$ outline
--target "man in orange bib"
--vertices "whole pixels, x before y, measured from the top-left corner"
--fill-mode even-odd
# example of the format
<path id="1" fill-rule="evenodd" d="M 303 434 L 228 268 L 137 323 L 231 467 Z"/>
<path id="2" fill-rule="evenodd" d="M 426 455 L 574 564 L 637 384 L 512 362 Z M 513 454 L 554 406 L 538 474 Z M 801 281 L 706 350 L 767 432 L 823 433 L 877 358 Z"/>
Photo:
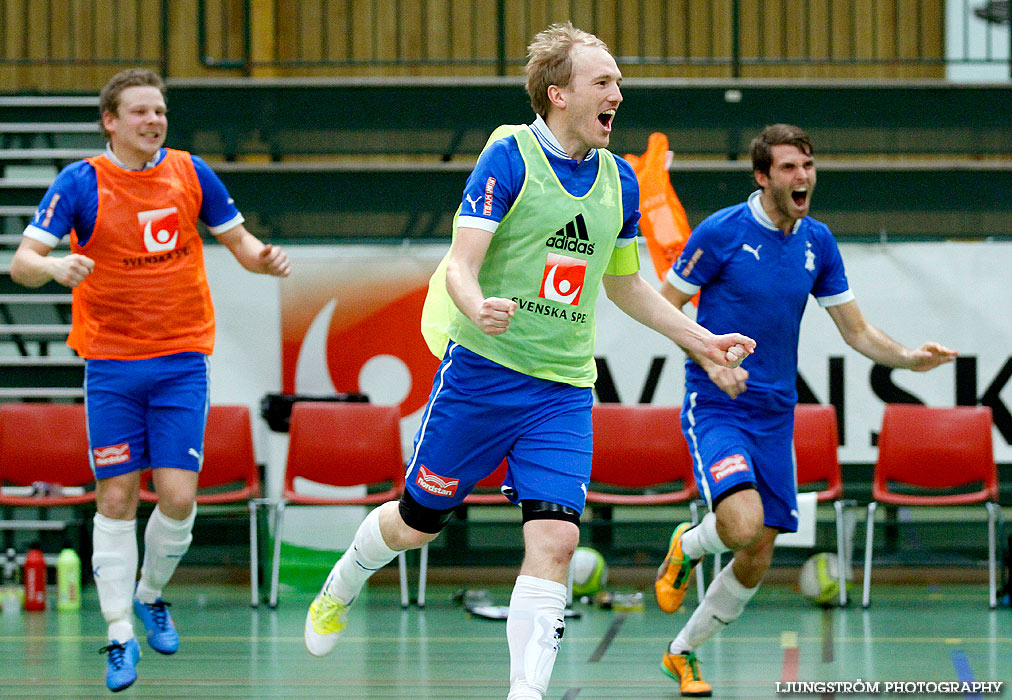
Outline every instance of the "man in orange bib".
<path id="1" fill-rule="evenodd" d="M 72 328 L 66 343 L 86 360 L 85 391 L 91 464 L 97 478 L 92 566 L 103 615 L 109 624 L 106 684 L 114 693 L 134 684 L 140 652 L 133 628 L 131 610 L 143 621 L 151 648 L 168 655 L 178 650 L 178 636 L 161 593 L 190 544 L 208 403 L 208 356 L 213 350 L 215 322 L 197 224 L 199 218 L 247 271 L 284 277 L 291 272 L 286 253 L 250 234 L 222 182 L 198 156 L 163 147 L 167 129 L 165 87 L 160 77 L 145 69 L 128 69 L 113 76 L 100 93 L 101 125 L 109 144 L 104 154 L 67 165 L 46 193 L 12 260 L 11 277 L 23 286 L 38 287 L 52 280 L 73 289 Z M 159 501 L 146 526 L 140 581 L 135 584 L 138 561 L 136 518 L 141 471 L 151 466 Z M 49 255 L 57 243 L 68 235 L 72 252 L 64 257 Z"/>

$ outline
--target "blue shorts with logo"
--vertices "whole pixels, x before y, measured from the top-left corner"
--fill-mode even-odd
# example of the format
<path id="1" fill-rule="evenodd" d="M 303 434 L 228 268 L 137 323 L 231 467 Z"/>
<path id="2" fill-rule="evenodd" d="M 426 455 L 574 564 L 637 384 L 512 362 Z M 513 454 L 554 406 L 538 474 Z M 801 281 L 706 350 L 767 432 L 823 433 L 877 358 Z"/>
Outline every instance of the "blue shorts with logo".
<path id="1" fill-rule="evenodd" d="M 697 485 L 711 509 L 724 495 L 751 483 L 758 490 L 763 504 L 765 525 L 786 532 L 795 532 L 797 528 L 797 489 L 793 447 L 794 412 L 751 406 L 740 397 L 736 400 L 702 395 L 697 392 L 687 392 L 681 412 L 682 428 L 692 454 Z"/>
<path id="2" fill-rule="evenodd" d="M 507 458 L 508 472 L 504 483 L 513 501 L 542 500 L 583 512 L 590 475 L 592 450 L 591 389 L 533 377 L 505 367 L 451 342 L 434 378 L 433 387 L 414 442 L 414 450 L 406 471 L 406 489 L 418 503 L 438 511 L 457 507 L 478 481 L 489 475 Z"/>
<path id="3" fill-rule="evenodd" d="M 150 466 L 157 468 L 167 467 L 198 471 L 202 463 L 204 436 L 209 400 L 208 355 L 196 352 L 184 352 L 149 359 L 129 360 L 90 359 L 85 362 L 85 396 L 91 464 L 98 480 L 145 469 Z"/>

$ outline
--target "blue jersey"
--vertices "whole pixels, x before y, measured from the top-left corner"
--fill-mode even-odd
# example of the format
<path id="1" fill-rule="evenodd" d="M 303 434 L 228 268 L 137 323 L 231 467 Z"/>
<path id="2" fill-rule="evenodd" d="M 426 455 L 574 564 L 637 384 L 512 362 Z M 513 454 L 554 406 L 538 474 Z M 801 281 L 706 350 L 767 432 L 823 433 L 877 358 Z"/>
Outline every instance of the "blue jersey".
<path id="1" fill-rule="evenodd" d="M 810 293 L 824 308 L 853 300 L 838 247 L 829 227 L 809 217 L 799 220 L 790 236 L 776 228 L 762 209 L 757 191 L 744 203 L 714 213 L 696 228 L 669 273 L 666 280 L 685 294 L 700 293 L 697 321 L 713 333 L 741 332 L 757 340 L 757 349 L 741 366 L 749 371 L 748 390 L 735 401 L 767 408 L 791 408 L 796 402 L 797 355 L 801 319 Z M 686 366 L 686 393 L 698 392 L 702 397 L 728 398 L 691 359 Z"/>
<path id="2" fill-rule="evenodd" d="M 98 210 L 98 192 L 96 171 L 91 164 L 82 160 L 70 164 L 61 171 L 44 196 L 32 221 L 23 232 L 28 237 L 54 247 L 72 230 L 76 230 L 80 244 L 85 245 L 93 232 Z M 190 154 L 202 193 L 199 218 L 207 225 L 212 234 L 224 233 L 244 221 L 220 179 L 202 159 Z M 148 166 L 156 165 L 164 159 L 166 151 L 163 147 Z M 107 148 L 106 155 L 114 164 L 119 162 Z"/>
<path id="3" fill-rule="evenodd" d="M 462 200 L 458 226 L 481 229 L 493 233 L 520 193 L 525 178 L 526 168 L 515 136 L 509 136 L 493 143 L 484 151 L 467 181 Z M 593 148 L 581 162 L 570 158 L 563 149 L 540 115 L 530 126 L 561 184 L 573 197 L 585 196 L 597 178 L 600 158 Z M 622 191 L 623 225 L 619 235 L 619 247 L 633 243 L 638 232 L 639 208 L 639 186 L 635 173 L 629 163 L 615 155 Z M 529 186 L 544 185 L 533 180 Z"/>

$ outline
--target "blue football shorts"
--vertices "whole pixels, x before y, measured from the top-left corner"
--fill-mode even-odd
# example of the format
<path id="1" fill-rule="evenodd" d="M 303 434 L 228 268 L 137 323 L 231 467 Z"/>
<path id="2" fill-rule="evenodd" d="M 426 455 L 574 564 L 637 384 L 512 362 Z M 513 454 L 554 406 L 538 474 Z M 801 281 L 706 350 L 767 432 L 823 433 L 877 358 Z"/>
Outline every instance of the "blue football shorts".
<path id="1" fill-rule="evenodd" d="M 682 428 L 692 454 L 697 486 L 711 509 L 722 495 L 748 484 L 753 484 L 758 491 L 763 505 L 765 525 L 786 532 L 796 532 L 798 523 L 797 508 L 797 490 L 793 449 L 793 411 L 758 409 L 739 400 L 720 400 L 692 392 L 686 394 L 681 413 Z"/>
<path id="2" fill-rule="evenodd" d="M 85 397 L 91 466 L 98 480 L 153 467 L 166 467 L 198 471 L 202 463 L 204 437 L 209 401 L 208 355 L 196 352 L 184 352 L 154 358 L 134 360 L 88 359 L 85 371 Z"/>
<path id="3" fill-rule="evenodd" d="M 436 511 L 456 508 L 479 481 L 493 472 L 506 457 L 509 469 L 504 483 L 514 503 L 526 500 L 541 500 L 583 512 L 590 475 L 592 450 L 591 389 L 533 377 L 505 367 L 451 342 L 437 371 L 406 471 L 406 488 L 417 502 Z"/>

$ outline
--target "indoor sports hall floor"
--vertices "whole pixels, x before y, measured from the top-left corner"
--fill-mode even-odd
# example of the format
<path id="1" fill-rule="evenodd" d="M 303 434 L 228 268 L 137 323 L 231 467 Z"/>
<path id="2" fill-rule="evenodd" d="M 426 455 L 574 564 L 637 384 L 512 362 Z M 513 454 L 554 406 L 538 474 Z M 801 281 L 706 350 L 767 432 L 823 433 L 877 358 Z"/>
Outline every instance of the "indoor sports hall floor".
<path id="1" fill-rule="evenodd" d="M 342 641 L 330 658 L 313 659 L 303 647 L 302 628 L 312 592 L 289 592 L 274 610 L 248 607 L 248 589 L 238 586 L 173 585 L 167 592 L 181 637 L 181 650 L 173 657 L 160 656 L 143 643 L 138 683 L 116 697 L 129 698 L 209 700 L 220 698 L 437 700 L 506 698 L 508 669 L 504 622 L 473 618 L 452 602 L 453 586 L 430 586 L 427 609 L 400 610 L 396 587 L 373 585 L 357 603 Z M 888 681 L 1012 681 L 1012 609 L 988 610 L 986 585 L 875 585 L 872 607 L 824 610 L 812 606 L 786 585 L 763 587 L 741 619 L 700 650 L 703 673 L 719 698 L 805 697 L 777 693 L 776 681 L 876 681 L 883 685 Z M 687 614 L 664 615 L 648 599 L 644 611 L 618 612 L 576 604 L 583 617 L 569 620 L 548 698 L 567 700 L 613 699 L 666 700 L 679 697 L 678 687 L 658 670 L 661 652 Z M 83 611 L 0 614 L 0 698 L 14 700 L 67 699 L 113 697 L 104 687 L 104 628 L 93 587 L 86 587 Z M 508 602 L 507 586 L 488 588 L 496 604 Z M 989 695 L 959 694 L 944 697 L 985 698 Z M 687 608 L 695 607 L 694 593 L 690 592 Z M 830 698 L 833 694 L 810 694 L 806 697 Z M 895 697 L 923 697 L 913 692 Z"/>

